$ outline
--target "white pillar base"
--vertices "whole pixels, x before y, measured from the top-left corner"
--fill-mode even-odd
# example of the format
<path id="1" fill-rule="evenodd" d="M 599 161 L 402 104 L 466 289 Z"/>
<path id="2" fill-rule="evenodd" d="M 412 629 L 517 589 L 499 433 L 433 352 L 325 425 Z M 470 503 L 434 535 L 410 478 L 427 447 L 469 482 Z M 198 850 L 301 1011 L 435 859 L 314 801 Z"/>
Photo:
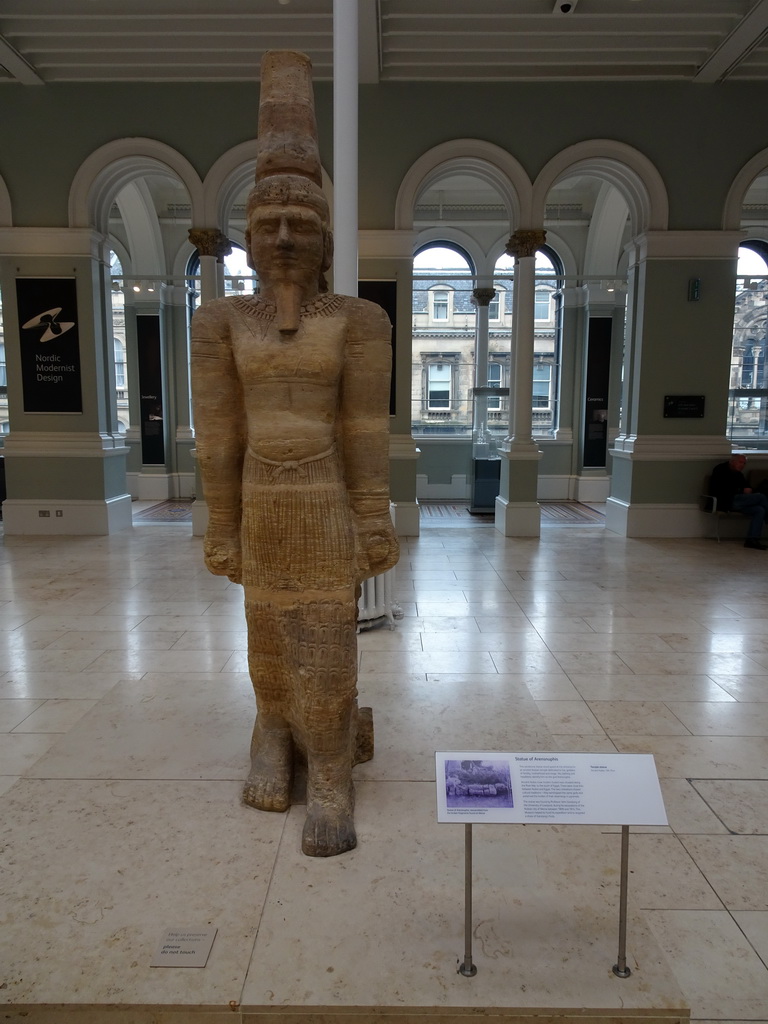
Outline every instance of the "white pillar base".
<path id="1" fill-rule="evenodd" d="M 104 500 L 89 501 L 85 500 L 6 499 L 2 506 L 4 535 L 108 535 L 132 526 L 131 498 L 129 493 Z"/>
<path id="2" fill-rule="evenodd" d="M 706 536 L 713 530 L 707 522 L 708 518 L 695 505 L 679 504 L 631 504 L 609 497 L 606 504 L 606 516 L 605 529 L 625 537 L 652 538 L 690 538 Z M 742 527 L 741 536 L 746 534 L 746 518 Z"/>
<path id="3" fill-rule="evenodd" d="M 393 519 L 398 537 L 418 537 L 420 534 L 420 513 L 418 501 L 412 502 L 395 502 L 393 505 Z"/>
<path id="4" fill-rule="evenodd" d="M 512 537 L 540 537 L 540 508 L 537 502 L 511 502 L 499 496 L 495 503 L 495 528 L 505 536 Z"/>

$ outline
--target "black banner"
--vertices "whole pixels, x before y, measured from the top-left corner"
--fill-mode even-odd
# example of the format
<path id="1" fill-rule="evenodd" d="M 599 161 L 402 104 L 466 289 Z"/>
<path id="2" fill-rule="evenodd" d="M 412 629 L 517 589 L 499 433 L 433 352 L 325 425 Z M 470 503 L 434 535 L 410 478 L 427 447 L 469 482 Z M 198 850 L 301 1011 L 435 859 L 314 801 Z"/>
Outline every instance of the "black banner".
<path id="1" fill-rule="evenodd" d="M 165 461 L 164 438 L 160 320 L 158 314 L 141 314 L 136 316 L 138 352 L 141 423 L 142 462 L 145 465 L 163 465 Z"/>
<path id="2" fill-rule="evenodd" d="M 19 322 L 23 404 L 25 413 L 82 413 L 81 367 L 80 358 L 76 282 L 75 278 L 17 278 L 16 283 Z"/>
<path id="3" fill-rule="evenodd" d="M 607 454 L 608 400 L 612 322 L 611 317 L 591 317 L 589 321 L 586 378 L 586 391 L 583 460 L 584 467 L 594 468 L 605 467 Z"/>

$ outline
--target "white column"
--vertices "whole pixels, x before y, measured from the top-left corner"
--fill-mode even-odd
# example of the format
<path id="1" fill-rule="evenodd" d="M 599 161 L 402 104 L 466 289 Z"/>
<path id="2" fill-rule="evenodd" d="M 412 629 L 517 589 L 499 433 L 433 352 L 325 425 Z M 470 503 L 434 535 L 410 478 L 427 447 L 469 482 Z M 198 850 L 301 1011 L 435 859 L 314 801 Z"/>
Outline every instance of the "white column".
<path id="1" fill-rule="evenodd" d="M 489 317 L 489 305 L 496 293 L 494 288 L 474 288 L 472 295 L 472 302 L 476 309 L 474 402 L 473 409 L 473 458 L 486 459 L 495 457 L 495 445 L 492 446 L 487 427 L 488 394 L 477 394 L 477 389 L 487 387 L 488 383 Z"/>
<path id="2" fill-rule="evenodd" d="M 526 448 L 533 447 L 532 430 L 532 387 L 534 351 L 535 297 L 535 253 L 545 240 L 545 233 L 541 231 L 516 231 L 510 239 L 506 252 L 515 257 L 513 300 L 512 369 L 514 380 L 511 404 L 510 436 L 506 439 L 505 448 L 510 451 L 515 447 Z"/>
<path id="3" fill-rule="evenodd" d="M 535 253 L 545 243 L 545 232 L 541 230 L 517 230 L 509 240 L 506 252 L 515 257 L 513 304 L 512 357 L 511 418 L 509 435 L 499 447 L 502 459 L 500 489 L 495 508 L 495 527 L 506 536 L 540 536 L 540 512 L 537 500 L 538 462 L 541 454 L 532 437 L 532 385 L 534 350 L 535 296 Z"/>
<path id="4" fill-rule="evenodd" d="M 358 0 L 334 0 L 334 126 L 333 135 L 334 169 L 334 243 L 333 288 L 336 293 L 357 296 L 358 289 Z"/>

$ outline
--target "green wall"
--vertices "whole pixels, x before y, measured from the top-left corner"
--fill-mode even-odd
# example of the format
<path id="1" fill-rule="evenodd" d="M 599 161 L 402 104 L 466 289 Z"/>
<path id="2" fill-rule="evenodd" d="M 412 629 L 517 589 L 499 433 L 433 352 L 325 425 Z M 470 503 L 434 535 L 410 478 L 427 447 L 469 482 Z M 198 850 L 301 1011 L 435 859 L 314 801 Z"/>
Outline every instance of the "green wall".
<path id="1" fill-rule="evenodd" d="M 494 84 L 412 83 L 361 86 L 360 97 L 360 203 L 362 228 L 391 228 L 396 194 L 405 172 L 422 153 L 443 142 L 462 137 L 487 140 L 509 151 L 533 178 L 563 148 L 588 139 L 613 139 L 636 147 L 652 161 L 664 178 L 670 197 L 670 227 L 677 229 L 720 229 L 723 202 L 733 178 L 750 157 L 768 144 L 762 111 L 768 98 L 768 86 L 758 83 L 699 85 L 688 83 L 598 83 Z M 30 87 L 0 83 L 0 171 L 11 194 L 16 226 L 66 225 L 69 185 L 80 164 L 97 148 L 114 139 L 141 135 L 163 141 L 187 157 L 202 178 L 222 152 L 256 135 L 259 88 L 253 84 L 65 84 Z M 329 82 L 315 85 L 322 161 L 332 176 L 332 89 Z"/>

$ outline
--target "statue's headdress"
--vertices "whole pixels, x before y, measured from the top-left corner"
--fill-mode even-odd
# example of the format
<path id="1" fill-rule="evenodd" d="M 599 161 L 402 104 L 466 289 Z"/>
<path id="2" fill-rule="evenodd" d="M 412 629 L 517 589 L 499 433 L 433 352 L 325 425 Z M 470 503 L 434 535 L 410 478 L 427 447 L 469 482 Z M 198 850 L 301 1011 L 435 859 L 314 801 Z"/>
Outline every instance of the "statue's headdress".
<path id="1" fill-rule="evenodd" d="M 322 177 L 311 76 L 311 62 L 308 56 L 298 51 L 276 51 L 264 53 L 261 66 L 261 89 L 259 110 L 258 147 L 255 178 L 256 183 L 248 198 L 248 211 L 261 204 L 273 203 L 279 205 L 294 203 L 310 206 L 320 215 L 325 231 L 329 224 L 329 206 L 322 189 Z"/>
<path id="2" fill-rule="evenodd" d="M 322 188 L 323 180 L 317 137 L 314 96 L 312 90 L 312 63 L 307 55 L 296 50 L 268 50 L 261 59 L 261 94 L 259 102 L 258 154 L 256 160 L 256 183 L 249 194 L 246 212 L 248 219 L 254 207 L 270 204 L 284 206 L 299 203 L 316 211 L 323 225 L 324 255 L 318 281 L 319 291 L 328 291 L 324 272 L 330 268 L 333 255 L 333 237 L 330 230 L 330 210 Z M 288 322 L 295 322 L 292 315 Z"/>

